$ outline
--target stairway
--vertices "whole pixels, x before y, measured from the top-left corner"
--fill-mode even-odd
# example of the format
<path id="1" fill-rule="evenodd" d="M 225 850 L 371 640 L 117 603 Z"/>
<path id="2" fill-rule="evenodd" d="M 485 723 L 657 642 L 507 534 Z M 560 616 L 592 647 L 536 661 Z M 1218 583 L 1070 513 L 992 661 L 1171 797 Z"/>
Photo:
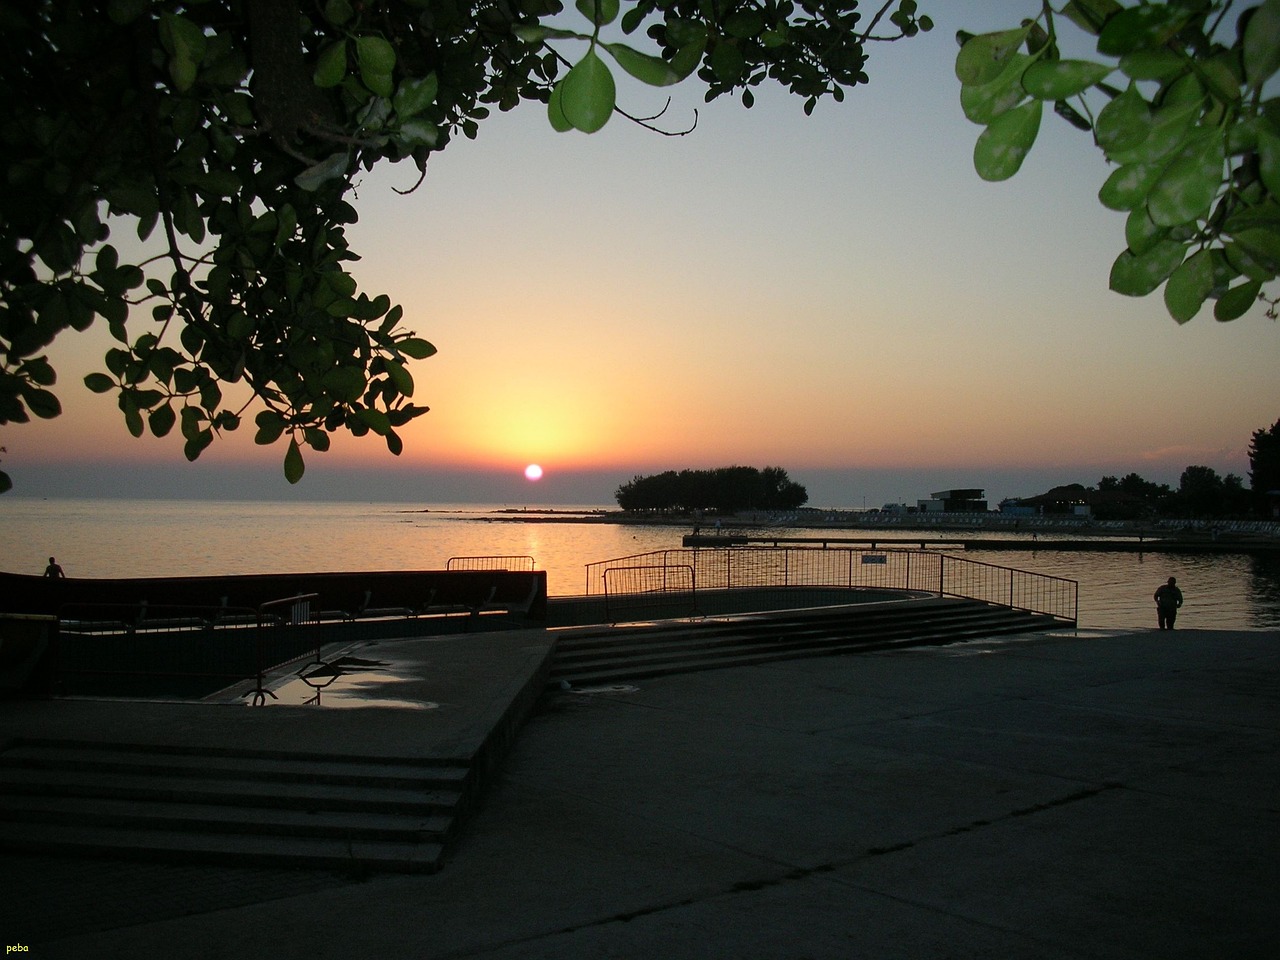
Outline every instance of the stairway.
<path id="1" fill-rule="evenodd" d="M 650 624 L 573 632 L 558 640 L 549 682 L 553 686 L 578 686 L 623 682 L 650 677 L 799 658 L 868 651 L 903 646 L 943 644 L 986 637 L 1054 629 L 1067 622 L 1051 617 L 966 599 L 938 598 L 905 602 L 784 611 L 724 620 Z"/>
<path id="2" fill-rule="evenodd" d="M 306 867 L 353 871 L 430 872 L 439 868 L 457 817 L 469 802 L 472 779 L 468 765 L 444 761 L 330 757 L 271 752 L 198 750 L 27 738 L 11 742 L 0 753 L 0 849 L 69 855 Z"/>

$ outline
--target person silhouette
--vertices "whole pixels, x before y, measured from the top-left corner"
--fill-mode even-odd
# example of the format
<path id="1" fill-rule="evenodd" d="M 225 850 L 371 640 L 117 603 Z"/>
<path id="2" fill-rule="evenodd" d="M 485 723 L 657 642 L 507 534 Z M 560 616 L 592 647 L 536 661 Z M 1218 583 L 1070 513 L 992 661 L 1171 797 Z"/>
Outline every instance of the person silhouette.
<path id="1" fill-rule="evenodd" d="M 54 557 L 50 557 L 46 568 L 44 572 L 44 577 L 57 579 L 66 578 L 62 567 L 56 561 Z"/>
<path id="2" fill-rule="evenodd" d="M 1153 595 L 1157 606 L 1158 625 L 1160 630 L 1173 630 L 1178 610 L 1183 603 L 1183 596 L 1180 590 L 1176 585 L 1176 578 L 1171 576 L 1165 584 L 1160 586 Z"/>

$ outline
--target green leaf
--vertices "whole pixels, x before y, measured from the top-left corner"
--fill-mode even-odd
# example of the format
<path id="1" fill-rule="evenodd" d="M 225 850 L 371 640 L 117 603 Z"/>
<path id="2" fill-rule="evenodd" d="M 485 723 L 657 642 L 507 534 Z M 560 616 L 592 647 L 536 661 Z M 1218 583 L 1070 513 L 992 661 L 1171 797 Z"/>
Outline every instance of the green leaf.
<path id="1" fill-rule="evenodd" d="M 289 484 L 295 484 L 300 481 L 305 471 L 305 465 L 302 454 L 296 439 L 291 438 L 284 459 L 284 474 Z"/>
<path id="2" fill-rule="evenodd" d="M 0 471 L 0 494 L 7 492 L 12 489 L 13 484 L 11 479 L 7 473 Z"/>
<path id="3" fill-rule="evenodd" d="M 419 338 L 407 338 L 397 342 L 396 347 L 401 353 L 414 359 L 425 359 L 435 354 L 438 350 L 429 342 Z"/>
<path id="4" fill-rule="evenodd" d="M 1153 80 L 1166 81 L 1188 69 L 1186 58 L 1166 47 L 1151 49 L 1139 49 L 1122 57 L 1118 65 L 1121 72 L 1134 81 Z"/>
<path id="5" fill-rule="evenodd" d="M 593 47 L 566 75 L 560 83 L 560 107 L 564 116 L 574 128 L 586 133 L 593 133 L 601 129 L 611 116 L 616 102 L 616 86 L 612 73 Z"/>
<path id="6" fill-rule="evenodd" d="M 969 121 L 986 126 L 998 116 L 1016 106 L 1026 98 L 1021 82 L 1021 76 L 1031 62 L 1031 57 L 1016 52 L 1008 59 L 1006 69 L 989 82 L 977 85 L 962 84 L 960 98 L 963 112 Z"/>
<path id="7" fill-rule="evenodd" d="M 563 133 L 574 129 L 573 125 L 565 115 L 563 111 L 561 91 L 563 84 L 563 79 L 553 87 L 548 103 L 548 119 L 551 126 L 556 132 Z"/>
<path id="8" fill-rule="evenodd" d="M 340 179 L 345 176 L 350 160 L 349 154 L 344 151 L 333 154 L 324 160 L 306 169 L 295 178 L 295 184 L 303 190 L 316 191 L 329 182 Z"/>
<path id="9" fill-rule="evenodd" d="M 1251 89 L 1260 90 L 1263 85 L 1280 67 L 1280 0 L 1268 0 L 1254 10 L 1245 31 L 1244 42 L 1244 68 Z"/>
<path id="10" fill-rule="evenodd" d="M 1133 254 L 1140 256 L 1149 250 L 1157 243 L 1168 236 L 1170 230 L 1155 225 L 1147 214 L 1145 207 L 1139 206 L 1132 210 L 1126 220 L 1125 237 L 1128 248 Z"/>
<path id="11" fill-rule="evenodd" d="M 603 26 L 613 22 L 618 16 L 620 5 L 619 0 L 576 0 L 575 6 L 583 16 L 596 25 Z"/>
<path id="12" fill-rule="evenodd" d="M 411 375 L 402 364 L 390 359 L 384 359 L 384 363 L 388 377 L 402 396 L 412 397 L 415 386 Z"/>
<path id="13" fill-rule="evenodd" d="M 975 36 L 961 46 L 955 62 L 955 74 L 962 84 L 981 85 L 994 80 L 1004 69 L 1007 59 L 1017 51 L 1028 35 L 1031 24 L 1025 27 Z"/>
<path id="14" fill-rule="evenodd" d="M 353 402 L 361 396 L 367 384 L 367 379 L 363 367 L 355 366 L 338 366 L 326 372 L 322 378 L 325 388 L 341 401 L 348 402 Z"/>
<path id="15" fill-rule="evenodd" d="M 1275 228 L 1255 227 L 1233 233 L 1233 240 L 1249 258 L 1273 276 L 1280 272 L 1280 230 Z"/>
<path id="16" fill-rule="evenodd" d="M 1118 168 L 1112 172 L 1099 192 L 1099 198 L 1103 205 L 1113 210 L 1123 211 L 1132 210 L 1141 205 L 1160 176 L 1164 168 L 1158 165 L 1129 164 Z"/>
<path id="17" fill-rule="evenodd" d="M 391 75 L 396 63 L 396 54 L 393 45 L 382 37 L 375 35 L 364 35 L 356 38 L 356 47 L 357 61 L 362 72 L 369 71 L 380 74 Z"/>
<path id="18" fill-rule="evenodd" d="M 1257 134 L 1257 147 L 1260 176 L 1264 184 L 1273 197 L 1280 197 L 1280 137 L 1267 126 L 1261 126 Z"/>
<path id="19" fill-rule="evenodd" d="M 56 373 L 45 357 L 26 359 L 21 365 L 22 373 L 33 383 L 45 386 L 53 385 L 56 381 Z"/>
<path id="20" fill-rule="evenodd" d="M 764 31 L 766 24 L 764 15 L 760 10 L 748 7 L 741 8 L 730 14 L 723 21 L 724 31 L 729 36 L 741 39 L 757 37 Z"/>
<path id="21" fill-rule="evenodd" d="M 330 447 L 330 435 L 323 430 L 316 428 L 308 428 L 304 430 L 304 439 L 306 443 L 318 452 L 326 452 Z"/>
<path id="22" fill-rule="evenodd" d="M 392 74 L 396 61 L 395 49 L 386 39 L 375 35 L 365 35 L 356 38 L 356 53 L 362 82 L 366 88 L 382 98 L 390 98 L 394 92 Z"/>
<path id="23" fill-rule="evenodd" d="M 385 436 L 385 441 L 389 451 L 395 456 L 400 456 L 403 450 L 403 440 L 391 429 Z"/>
<path id="24" fill-rule="evenodd" d="M 211 430 L 205 429 L 196 432 L 193 436 L 189 437 L 184 445 L 184 455 L 188 461 L 194 462 L 199 456 L 213 441 L 213 435 Z"/>
<path id="25" fill-rule="evenodd" d="M 205 418 L 204 412 L 193 406 L 185 406 L 181 409 L 180 418 L 180 429 L 183 436 L 189 441 L 197 439 L 202 429 Z"/>
<path id="26" fill-rule="evenodd" d="M 331 88 L 340 85 L 347 76 L 347 64 L 346 41 L 342 40 L 334 43 L 327 47 L 320 55 L 313 77 L 313 81 L 318 88 Z"/>
<path id="27" fill-rule="evenodd" d="M 999 181 L 1007 179 L 1017 172 L 1036 139 L 1043 110 L 1043 102 L 1033 100 L 1003 114 L 995 119 L 979 137 L 974 149 L 974 164 L 979 176 L 988 181 Z"/>
<path id="28" fill-rule="evenodd" d="M 637 29 L 649 13 L 643 6 L 636 6 L 627 11 L 622 18 L 621 26 L 624 33 L 629 35 Z"/>
<path id="29" fill-rule="evenodd" d="M 541 24 L 515 24 L 512 29 L 517 38 L 524 42 L 532 44 L 540 43 L 548 39 L 570 39 L 591 40 L 590 36 L 579 32 L 548 27 Z"/>
<path id="30" fill-rule="evenodd" d="M 399 141 L 411 147 L 420 147 L 434 148 L 439 144 L 441 132 L 438 126 L 426 119 L 417 118 L 408 120 L 401 124 L 399 132 Z"/>
<path id="31" fill-rule="evenodd" d="M 348 0 L 326 0 L 324 7 L 324 15 L 327 22 L 336 26 L 341 26 L 346 23 L 354 16 L 354 12 Z"/>
<path id="32" fill-rule="evenodd" d="M 432 72 L 425 77 L 419 78 L 407 78 L 402 80 L 393 97 L 393 107 L 397 115 L 403 119 L 414 117 L 430 106 L 435 100 L 439 91 L 439 81 L 436 73 Z"/>
<path id="33" fill-rule="evenodd" d="M 142 436 L 144 432 L 143 419 L 131 392 L 122 390 L 119 397 L 119 405 L 124 415 L 126 426 L 131 435 L 137 438 Z"/>
<path id="34" fill-rule="evenodd" d="M 1118 293 L 1129 296 L 1146 296 L 1159 287 L 1183 260 L 1186 254 L 1186 244 L 1177 241 L 1162 240 L 1140 256 L 1126 249 L 1113 264 L 1110 277 L 1110 288 Z"/>
<path id="35" fill-rule="evenodd" d="M 714 45 L 708 61 L 717 80 L 724 84 L 734 84 L 740 82 L 746 72 L 747 64 L 746 59 L 736 43 L 727 42 L 722 40 Z"/>
<path id="36" fill-rule="evenodd" d="M 152 434 L 157 437 L 164 437 L 170 432 L 176 421 L 176 415 L 171 405 L 166 403 L 165 405 L 158 407 L 150 413 L 148 420 Z"/>
<path id="37" fill-rule="evenodd" d="M 385 435 L 391 431 L 391 424 L 386 414 L 378 410 L 369 408 L 362 408 L 355 412 L 358 420 L 380 435 Z"/>
<path id="38" fill-rule="evenodd" d="M 1148 103 L 1132 83 L 1120 96 L 1113 98 L 1100 112 L 1095 123 L 1095 136 L 1098 144 L 1107 153 L 1134 149 L 1147 139 L 1154 123 Z"/>
<path id="39" fill-rule="evenodd" d="M 1118 164 L 1139 163 L 1153 163 L 1168 157 L 1182 149 L 1187 138 L 1192 135 L 1195 122 L 1201 111 L 1201 103 L 1180 101 L 1163 106 L 1150 115 L 1145 139 L 1129 149 L 1113 148 L 1108 150 L 1108 159 Z"/>
<path id="40" fill-rule="evenodd" d="M 22 394 L 28 408 L 34 415 L 41 419 L 53 419 L 61 414 L 61 405 L 55 394 L 42 389 L 24 386 Z"/>
<path id="41" fill-rule="evenodd" d="M 1104 64 L 1081 60 L 1040 60 L 1030 66 L 1023 75 L 1022 82 L 1027 93 L 1038 99 L 1051 101 L 1065 99 L 1083 92 L 1110 74 L 1114 68 Z"/>
<path id="42" fill-rule="evenodd" d="M 1121 10 L 1108 20 L 1099 35 L 1097 50 L 1103 55 L 1119 57 L 1142 48 L 1151 48 L 1163 46 L 1187 23 L 1192 14 L 1186 9 L 1174 4 L 1156 3 Z"/>
<path id="43" fill-rule="evenodd" d="M 1191 142 L 1165 169 L 1147 196 L 1147 208 L 1152 220 L 1160 226 L 1174 226 L 1207 217 L 1211 206 L 1223 186 L 1225 157 L 1223 139 L 1218 131 L 1212 129 Z"/>
<path id="44" fill-rule="evenodd" d="M 671 64 L 661 58 L 641 53 L 622 43 L 605 43 L 604 47 L 628 74 L 648 85 L 661 87 L 677 83 L 682 79 Z"/>
<path id="45" fill-rule="evenodd" d="M 1237 319 L 1242 316 L 1257 302 L 1262 286 L 1262 280 L 1247 280 L 1246 282 L 1230 289 L 1220 297 L 1215 305 L 1214 311 L 1215 319 L 1221 322 L 1227 322 Z"/>
<path id="46" fill-rule="evenodd" d="M 177 90 L 183 92 L 191 89 L 196 78 L 199 65 L 204 56 L 207 46 L 207 40 L 200 26 L 175 13 L 163 12 L 160 17 L 159 31 L 162 43 L 170 55 L 169 72 Z"/>
<path id="47" fill-rule="evenodd" d="M 1061 11 L 1074 23 L 1087 33 L 1097 35 L 1109 18 L 1123 9 L 1116 0 L 1070 0 Z"/>
<path id="48" fill-rule="evenodd" d="M 275 442 L 283 433 L 286 425 L 283 417 L 274 410 L 266 410 L 259 413 L 254 419 L 258 429 L 255 438 L 255 443 L 261 445 L 268 445 Z"/>
<path id="49" fill-rule="evenodd" d="M 670 63 L 682 80 L 691 75 L 701 62 L 706 49 L 707 39 L 705 35 L 698 39 L 678 48 L 676 53 Z"/>
<path id="50" fill-rule="evenodd" d="M 1164 290 L 1164 301 L 1171 316 L 1179 323 L 1186 323 L 1195 316 L 1214 289 L 1218 272 L 1215 259 L 1222 257 L 1219 251 L 1201 250 L 1185 260 L 1170 274 Z"/>

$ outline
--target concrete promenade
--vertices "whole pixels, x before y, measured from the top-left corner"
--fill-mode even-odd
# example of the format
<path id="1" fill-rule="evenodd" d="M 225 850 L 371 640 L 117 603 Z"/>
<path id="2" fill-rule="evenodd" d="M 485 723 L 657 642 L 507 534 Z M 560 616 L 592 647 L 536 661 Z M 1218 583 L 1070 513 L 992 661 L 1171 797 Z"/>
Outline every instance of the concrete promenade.
<path id="1" fill-rule="evenodd" d="M 654 679 L 629 687 L 549 695 L 526 725 L 442 872 L 426 876 L 347 876 L 317 871 L 172 865 L 6 855 L 0 889 L 0 938 L 41 958 L 481 958 L 485 960 L 812 960 L 958 958 L 1275 960 L 1280 949 L 1280 633 L 1186 630 L 1171 633 L 1086 631 L 787 662 Z M 32 736 L 63 725 L 57 704 L 0 705 L 0 734 Z M 388 710 L 339 710 L 347 747 Z M 104 737 L 113 721 L 130 728 L 129 704 L 109 704 L 93 720 Z M 302 706 L 253 712 L 294 726 Z M 249 709 L 191 706 L 237 723 Z M 405 732 L 438 711 L 402 710 Z M 531 662 L 528 647 L 513 641 L 509 655 Z M 194 722 L 208 735 L 217 719 Z"/>

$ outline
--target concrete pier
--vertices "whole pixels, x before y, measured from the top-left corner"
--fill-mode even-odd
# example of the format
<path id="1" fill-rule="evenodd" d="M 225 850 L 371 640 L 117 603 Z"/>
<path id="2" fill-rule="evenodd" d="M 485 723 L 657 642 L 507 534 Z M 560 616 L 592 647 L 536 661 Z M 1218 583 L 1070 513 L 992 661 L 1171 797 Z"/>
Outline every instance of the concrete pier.
<path id="1" fill-rule="evenodd" d="M 737 668 L 550 695 L 524 727 L 477 814 L 441 872 L 423 876 L 133 862 L 9 854 L 0 877 L 0 928 L 7 943 L 28 946 L 31 957 L 483 958 L 487 960 L 565 960 L 611 958 L 810 960 L 957 958 L 1139 960 L 1274 958 L 1280 951 L 1274 905 L 1280 898 L 1280 833 L 1275 829 L 1280 788 L 1280 634 L 1181 629 L 1175 632 L 1071 632 Z M 93 713 L 93 735 L 139 734 L 129 704 L 0 704 L 3 740 L 76 734 L 72 712 Z M 185 722 L 194 735 L 217 739 L 222 719 L 243 730 L 232 708 L 189 706 Z M 360 751 L 360 724 L 387 724 L 390 710 L 352 709 L 342 721 L 342 751 Z M 426 721 L 422 711 L 404 710 L 404 735 Z"/>

